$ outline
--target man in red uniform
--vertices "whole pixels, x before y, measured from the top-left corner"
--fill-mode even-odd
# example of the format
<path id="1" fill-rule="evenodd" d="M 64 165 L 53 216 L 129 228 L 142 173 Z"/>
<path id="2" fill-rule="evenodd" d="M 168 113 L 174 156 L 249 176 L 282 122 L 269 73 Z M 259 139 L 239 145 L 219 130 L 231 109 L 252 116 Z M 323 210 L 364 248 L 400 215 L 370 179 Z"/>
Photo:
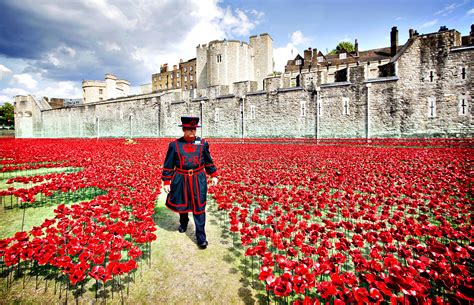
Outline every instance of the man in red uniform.
<path id="1" fill-rule="evenodd" d="M 217 184 L 217 169 L 210 154 L 208 142 L 196 136 L 196 131 L 199 121 L 199 117 L 181 117 L 183 136 L 169 144 L 163 167 L 162 177 L 165 192 L 168 193 L 166 201 L 166 206 L 173 211 L 180 214 L 180 224 L 178 231 L 181 233 L 186 232 L 189 219 L 188 212 L 192 212 L 195 224 L 197 244 L 200 248 L 205 249 L 208 245 L 205 232 L 205 211 L 207 192 L 207 186 L 206 173 L 212 176 L 212 181 L 213 185 Z"/>

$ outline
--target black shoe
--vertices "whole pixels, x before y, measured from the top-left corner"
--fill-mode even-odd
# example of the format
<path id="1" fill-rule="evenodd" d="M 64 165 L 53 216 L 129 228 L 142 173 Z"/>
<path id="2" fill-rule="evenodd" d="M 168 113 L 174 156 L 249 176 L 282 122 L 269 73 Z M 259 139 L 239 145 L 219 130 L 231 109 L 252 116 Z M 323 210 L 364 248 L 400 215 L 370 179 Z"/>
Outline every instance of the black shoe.
<path id="1" fill-rule="evenodd" d="M 187 228 L 188 227 L 183 227 L 180 225 L 178 229 L 179 232 L 182 233 L 186 232 Z"/>
<path id="2" fill-rule="evenodd" d="M 201 249 L 206 249 L 208 245 L 208 242 L 207 241 L 203 241 L 203 242 L 198 243 L 198 247 Z"/>

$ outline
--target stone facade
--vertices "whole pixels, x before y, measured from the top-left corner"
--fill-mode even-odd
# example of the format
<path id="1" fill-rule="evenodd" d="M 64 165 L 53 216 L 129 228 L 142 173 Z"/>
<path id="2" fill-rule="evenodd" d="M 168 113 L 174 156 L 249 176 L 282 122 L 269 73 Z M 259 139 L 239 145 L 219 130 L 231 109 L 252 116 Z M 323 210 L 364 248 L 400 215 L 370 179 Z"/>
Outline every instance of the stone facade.
<path id="1" fill-rule="evenodd" d="M 119 79 L 115 76 L 111 74 L 105 74 L 105 81 L 91 80 L 84 80 L 82 83 L 83 95 L 83 99 L 84 103 L 90 103 L 120 97 L 128 96 L 130 92 L 130 84 L 128 81 Z"/>
<path id="2" fill-rule="evenodd" d="M 209 44 L 199 45 L 196 50 L 197 58 L 196 66 L 197 72 L 197 88 L 202 89 L 212 86 L 218 86 L 222 85 L 232 87 L 232 83 L 243 81 L 256 81 L 259 89 L 263 89 L 263 79 L 272 74 L 273 68 L 273 53 L 272 38 L 267 33 L 259 35 L 251 36 L 249 44 L 235 40 L 231 40 L 211 41 Z"/>
<path id="3" fill-rule="evenodd" d="M 52 109 L 46 101 L 38 100 L 31 96 L 17 96 L 15 103 L 16 137 L 176 137 L 181 135 L 181 130 L 178 126 L 181 115 L 192 115 L 201 117 L 202 127 L 197 134 L 206 137 L 297 137 L 322 138 L 422 137 L 471 137 L 474 131 L 472 118 L 474 50 L 473 40 L 462 37 L 456 30 L 444 30 L 439 32 L 423 35 L 412 35 L 403 46 L 397 46 L 395 53 L 382 60 L 372 58 L 366 62 L 356 61 L 344 63 L 343 58 L 337 65 L 335 60 L 329 65 L 316 65 L 299 70 L 290 70 L 280 76 L 263 78 L 260 86 L 258 80 L 235 82 L 230 85 L 221 85 L 187 91 L 171 91 L 134 96 L 58 109 Z M 292 81 L 298 74 L 300 78 L 300 86 L 296 87 Z M 343 70 L 345 78 L 341 79 L 336 73 Z M 468 41 L 469 45 L 463 45 L 462 41 Z"/>
<path id="4" fill-rule="evenodd" d="M 191 90 L 197 87 L 196 76 L 196 57 L 185 62 L 184 63 L 181 59 L 179 65 L 180 66 L 174 65 L 172 70 L 168 71 L 168 64 L 161 65 L 160 72 L 152 75 L 152 92 L 161 92 L 169 90 L 177 89 L 184 90 Z"/>

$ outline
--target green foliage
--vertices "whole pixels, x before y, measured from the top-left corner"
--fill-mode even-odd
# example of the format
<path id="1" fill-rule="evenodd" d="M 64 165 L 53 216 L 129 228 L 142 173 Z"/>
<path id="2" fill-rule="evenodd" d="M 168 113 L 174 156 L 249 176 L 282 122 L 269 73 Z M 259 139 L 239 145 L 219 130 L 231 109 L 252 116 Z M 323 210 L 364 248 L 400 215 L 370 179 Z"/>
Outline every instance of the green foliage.
<path id="1" fill-rule="evenodd" d="M 14 125 L 14 106 L 8 102 L 1 106 L 0 107 L 0 126 L 11 127 L 15 126 Z"/>
<path id="2" fill-rule="evenodd" d="M 337 54 L 345 52 L 354 52 L 355 50 L 355 46 L 351 42 L 345 41 L 341 41 L 337 46 L 337 47 L 327 54 L 332 55 Z"/>

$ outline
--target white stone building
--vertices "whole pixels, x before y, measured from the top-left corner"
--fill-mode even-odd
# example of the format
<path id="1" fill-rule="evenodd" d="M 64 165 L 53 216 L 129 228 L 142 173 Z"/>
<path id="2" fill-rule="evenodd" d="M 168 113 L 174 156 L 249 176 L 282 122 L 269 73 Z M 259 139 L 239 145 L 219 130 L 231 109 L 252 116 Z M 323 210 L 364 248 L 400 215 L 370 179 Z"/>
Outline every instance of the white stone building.
<path id="1" fill-rule="evenodd" d="M 83 99 L 85 104 L 99 101 L 128 96 L 130 91 L 130 84 L 128 81 L 119 79 L 114 75 L 110 74 L 105 74 L 105 81 L 93 80 L 85 80 L 82 82 L 83 94 Z"/>
<path id="2" fill-rule="evenodd" d="M 207 44 L 199 45 L 196 50 L 197 58 L 196 69 L 197 89 L 203 89 L 214 86 L 228 86 L 232 87 L 232 83 L 243 81 L 256 81 L 259 90 L 263 89 L 263 80 L 273 72 L 273 52 L 272 39 L 269 34 L 264 33 L 259 35 L 251 36 L 249 43 L 232 40 L 218 40 L 212 41 Z"/>

